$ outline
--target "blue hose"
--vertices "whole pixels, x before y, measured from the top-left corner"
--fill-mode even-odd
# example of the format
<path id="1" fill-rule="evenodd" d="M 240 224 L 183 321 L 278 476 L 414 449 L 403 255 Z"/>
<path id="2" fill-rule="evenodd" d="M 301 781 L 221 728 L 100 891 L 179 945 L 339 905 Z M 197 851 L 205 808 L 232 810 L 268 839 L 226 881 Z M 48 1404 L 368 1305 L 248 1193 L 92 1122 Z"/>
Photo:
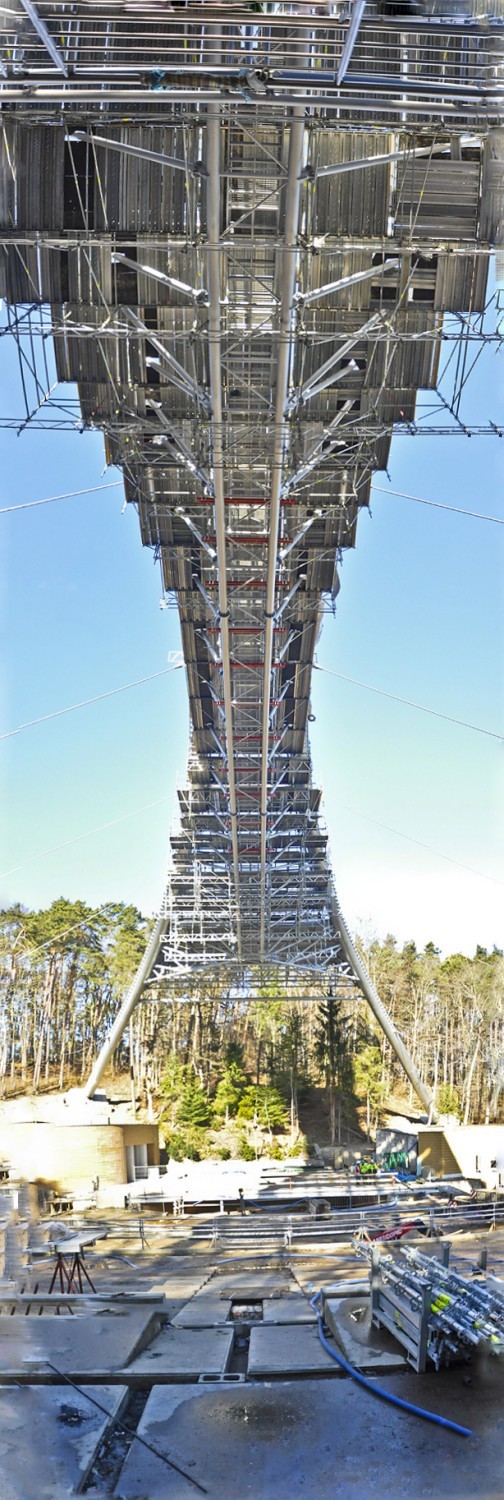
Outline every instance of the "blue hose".
<path id="1" fill-rule="evenodd" d="M 372 1382 L 353 1367 L 344 1357 L 326 1338 L 323 1329 L 323 1319 L 318 1304 L 320 1292 L 310 1300 L 310 1305 L 314 1310 L 317 1316 L 319 1337 L 323 1346 L 329 1354 L 356 1383 L 366 1389 L 373 1395 L 404 1411 L 463 1436 L 472 1436 L 472 1431 L 448 1419 L 406 1401 Z"/>

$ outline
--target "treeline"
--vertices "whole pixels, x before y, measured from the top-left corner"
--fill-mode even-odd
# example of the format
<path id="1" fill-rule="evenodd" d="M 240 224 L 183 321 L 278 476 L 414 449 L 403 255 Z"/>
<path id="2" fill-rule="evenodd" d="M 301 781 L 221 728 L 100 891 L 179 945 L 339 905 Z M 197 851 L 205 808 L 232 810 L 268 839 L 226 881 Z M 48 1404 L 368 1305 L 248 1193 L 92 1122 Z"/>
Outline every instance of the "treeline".
<path id="1" fill-rule="evenodd" d="M 175 1068 L 187 1087 L 193 1078 L 213 1110 L 219 1110 L 229 1083 L 230 1059 L 238 1060 L 244 1089 L 277 1089 L 293 1132 L 298 1128 L 300 1099 L 308 1110 L 310 1088 L 325 1086 L 331 1137 L 342 1138 L 358 1123 L 357 1104 L 362 1103 L 368 1124 L 375 1123 L 384 1105 L 394 1097 L 408 1107 L 417 1105 L 387 1043 L 375 1026 L 365 1002 L 346 984 L 331 998 L 319 984 L 310 1000 L 290 996 L 271 983 L 250 1000 L 244 992 L 223 989 L 216 974 L 212 988 L 200 986 L 186 1003 L 148 998 L 136 1010 L 130 1030 L 117 1050 L 113 1067 L 118 1075 L 131 1068 L 137 1100 L 153 1109 Z M 130 983 L 147 942 L 151 926 L 133 906 L 109 903 L 96 910 L 61 898 L 39 913 L 15 906 L 0 913 L 0 967 L 2 990 L 0 1017 L 0 1090 L 36 1091 L 48 1087 L 62 1090 L 84 1081 Z M 363 950 L 370 973 L 423 1078 L 433 1089 L 438 1109 L 474 1122 L 501 1119 L 504 1096 L 504 960 L 501 951 L 478 948 L 473 959 L 457 954 L 443 960 L 432 942 L 420 953 L 411 942 L 399 950 L 393 937 L 373 942 Z"/>
<path id="2" fill-rule="evenodd" d="M 0 916 L 0 957 L 2 988 L 0 1023 L 0 1081 L 18 1081 L 34 1092 L 50 1081 L 60 1089 L 84 1079 L 116 1013 L 144 951 L 151 927 L 134 907 L 109 903 L 94 911 L 80 901 L 72 902 L 60 897 L 46 910 L 34 912 L 17 905 L 3 911 Z"/>
<path id="3" fill-rule="evenodd" d="M 439 950 L 430 942 L 420 954 L 412 941 L 398 951 L 394 937 L 388 936 L 383 944 L 373 942 L 365 952 L 366 963 L 380 995 L 410 1051 L 420 1073 L 431 1087 L 439 1111 L 455 1114 L 466 1123 L 488 1123 L 501 1119 L 504 1096 L 504 958 L 501 950 L 494 948 L 491 953 L 478 945 L 473 959 L 457 953 L 441 961 Z M 388 1047 L 382 1044 L 383 1085 L 386 1095 L 393 1086 L 397 1073 Z"/>

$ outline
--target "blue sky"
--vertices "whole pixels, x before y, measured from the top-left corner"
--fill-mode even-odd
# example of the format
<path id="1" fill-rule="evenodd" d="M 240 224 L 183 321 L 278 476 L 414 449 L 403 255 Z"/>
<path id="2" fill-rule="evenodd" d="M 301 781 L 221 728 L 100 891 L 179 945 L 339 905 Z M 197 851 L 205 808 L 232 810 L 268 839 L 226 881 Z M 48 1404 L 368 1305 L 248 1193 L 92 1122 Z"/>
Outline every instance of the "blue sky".
<path id="1" fill-rule="evenodd" d="M 498 742 L 319 673 L 314 675 L 312 743 L 315 777 L 324 787 L 324 804 L 339 897 L 352 927 L 423 944 L 432 938 L 445 952 L 502 942 L 503 746 Z M 176 808 L 175 785 L 184 778 L 188 725 L 184 672 L 178 672 L 0 743 L 4 811 L 1 866 L 1 899 L 40 907 L 61 894 L 97 905 L 108 899 L 134 901 L 145 913 L 156 909 L 162 893 L 169 834 Z M 345 556 L 336 618 L 327 617 L 317 655 L 321 665 L 503 733 L 503 528 L 377 493 L 369 516 L 359 519 L 357 550 Z M 164 668 L 179 639 L 176 611 L 159 609 L 160 575 L 151 553 L 140 546 L 137 516 L 131 508 L 122 515 L 123 491 L 118 488 L 0 517 L 1 604 L 5 668 L 0 716 L 2 730 Z M 499 438 L 395 439 L 389 471 L 393 489 L 503 517 L 503 446 Z M 105 460 L 99 435 L 0 431 L 0 507 L 99 484 Z M 491 346 L 474 371 L 465 408 L 472 421 L 504 421 L 502 365 Z M 2 411 L 21 411 L 16 355 L 9 340 L 0 341 L 0 398 Z M 37 855 L 116 818 L 125 820 L 39 859 Z M 120 477 L 108 470 L 104 484 Z"/>

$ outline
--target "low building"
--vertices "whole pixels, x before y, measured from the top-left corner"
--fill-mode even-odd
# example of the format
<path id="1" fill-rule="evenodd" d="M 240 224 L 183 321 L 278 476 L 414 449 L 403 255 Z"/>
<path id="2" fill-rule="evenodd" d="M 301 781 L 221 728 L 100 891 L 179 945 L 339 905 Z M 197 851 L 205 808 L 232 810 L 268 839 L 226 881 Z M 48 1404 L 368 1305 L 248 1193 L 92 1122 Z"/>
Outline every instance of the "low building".
<path id="1" fill-rule="evenodd" d="M 123 1110 L 107 1104 L 82 1106 L 69 1095 L 66 1107 L 62 1100 L 13 1101 L 0 1108 L 0 1156 L 9 1166 L 10 1174 L 29 1182 L 39 1182 L 53 1187 L 61 1192 L 76 1191 L 86 1193 L 111 1185 L 123 1185 L 148 1177 L 149 1169 L 159 1167 L 159 1134 L 157 1124 L 137 1122 Z"/>
<path id="2" fill-rule="evenodd" d="M 444 1126 L 418 1127 L 418 1156 L 422 1166 L 422 1176 L 438 1176 L 460 1174 L 465 1178 L 480 1182 L 482 1186 L 492 1189 L 504 1188 L 504 1126 L 494 1125 L 463 1125 L 454 1123 Z"/>

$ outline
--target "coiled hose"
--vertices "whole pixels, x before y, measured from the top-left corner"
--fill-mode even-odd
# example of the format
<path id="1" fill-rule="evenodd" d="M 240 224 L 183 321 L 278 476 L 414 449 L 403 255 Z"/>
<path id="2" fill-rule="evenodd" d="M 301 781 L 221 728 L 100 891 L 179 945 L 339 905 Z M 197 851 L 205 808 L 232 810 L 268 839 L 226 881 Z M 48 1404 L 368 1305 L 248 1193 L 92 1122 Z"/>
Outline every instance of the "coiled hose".
<path id="1" fill-rule="evenodd" d="M 471 1430 L 437 1414 L 415 1405 L 399 1397 L 379 1386 L 355 1369 L 333 1345 L 328 1342 L 323 1330 L 323 1320 L 319 1305 L 320 1291 L 310 1301 L 310 1305 L 317 1315 L 319 1339 L 326 1351 L 355 1382 L 366 1389 L 374 1396 L 383 1400 L 393 1406 L 441 1427 L 466 1437 L 472 1435 Z"/>

